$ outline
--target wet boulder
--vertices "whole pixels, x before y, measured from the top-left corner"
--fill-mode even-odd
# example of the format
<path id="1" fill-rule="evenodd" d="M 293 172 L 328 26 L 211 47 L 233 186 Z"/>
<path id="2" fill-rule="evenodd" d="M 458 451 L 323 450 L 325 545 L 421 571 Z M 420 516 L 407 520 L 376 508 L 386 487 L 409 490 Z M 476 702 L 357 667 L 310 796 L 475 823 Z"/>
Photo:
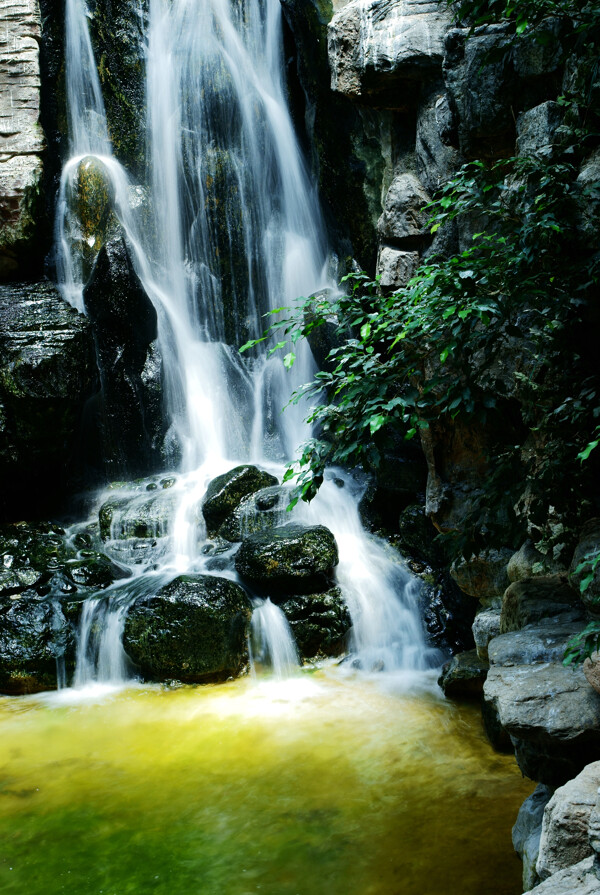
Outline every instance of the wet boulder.
<path id="1" fill-rule="evenodd" d="M 0 692 L 12 695 L 38 692 L 55 688 L 57 684 L 57 660 L 73 664 L 75 641 L 74 633 L 57 601 L 41 599 L 34 592 L 28 591 L 22 595 L 11 598 L 0 598 Z"/>
<path id="2" fill-rule="evenodd" d="M 210 576 L 180 576 L 152 595 L 138 599 L 129 612 L 125 625 L 123 642 L 125 650 L 146 679 L 158 681 L 174 679 L 192 683 L 202 683 L 227 679 L 241 673 L 248 661 L 247 642 L 251 613 L 249 601 L 241 587 L 228 579 Z"/>
<path id="3" fill-rule="evenodd" d="M 269 531 L 257 533 L 244 540 L 236 556 L 236 568 L 242 579 L 258 592 L 266 594 L 279 601 L 292 594 L 309 594 L 328 589 L 334 577 L 334 572 L 339 560 L 337 545 L 332 533 L 325 526 L 308 526 L 292 523 Z"/>
<path id="4" fill-rule="evenodd" d="M 99 417 L 101 439 L 101 461 L 111 477 L 130 477 L 147 474 L 161 466 L 161 451 L 166 429 L 160 406 L 156 399 L 156 390 L 161 388 L 161 366 L 156 357 L 157 314 L 135 271 L 127 244 L 121 235 L 106 242 L 99 253 L 90 280 L 84 292 L 84 303 L 94 331 L 101 385 L 101 403 Z"/>
<path id="5" fill-rule="evenodd" d="M 279 604 L 287 619 L 295 639 L 300 655 L 304 659 L 312 659 L 327 656 L 336 656 L 345 651 L 351 624 L 350 614 L 339 588 L 335 587 L 321 593 L 295 596 Z"/>
<path id="6" fill-rule="evenodd" d="M 145 485 L 140 486 L 116 488 L 114 493 L 101 505 L 99 512 L 99 525 L 100 535 L 103 541 L 111 539 L 146 538 L 163 537 L 168 534 L 177 503 L 177 494 L 163 485 L 149 491 Z"/>
<path id="7" fill-rule="evenodd" d="M 247 536 L 274 528 L 284 523 L 289 496 L 288 490 L 279 486 L 272 486 L 248 495 L 242 499 L 238 506 L 227 517 L 219 529 L 219 536 L 231 542 L 241 541 Z"/>
<path id="8" fill-rule="evenodd" d="M 92 590 L 99 590 L 108 586 L 115 580 L 123 576 L 122 571 L 112 563 L 108 557 L 93 548 L 93 539 L 86 539 L 82 546 L 68 543 L 64 529 L 50 522 L 8 524 L 0 526 L 0 597 L 12 597 L 25 593 L 60 599 L 64 596 L 79 592 L 86 595 Z"/>
<path id="9" fill-rule="evenodd" d="M 522 804 L 515 824 L 512 830 L 512 838 L 514 849 L 523 862 L 523 889 L 530 889 L 540 881 L 536 871 L 536 862 L 538 857 L 544 810 L 552 795 L 552 789 L 540 783 L 531 795 Z"/>
<path id="10" fill-rule="evenodd" d="M 202 510 L 206 523 L 209 535 L 216 534 L 222 524 L 226 519 L 238 506 L 244 497 L 269 487 L 279 485 L 276 477 L 251 465 L 241 465 L 217 477 L 210 482 L 203 501 Z"/>

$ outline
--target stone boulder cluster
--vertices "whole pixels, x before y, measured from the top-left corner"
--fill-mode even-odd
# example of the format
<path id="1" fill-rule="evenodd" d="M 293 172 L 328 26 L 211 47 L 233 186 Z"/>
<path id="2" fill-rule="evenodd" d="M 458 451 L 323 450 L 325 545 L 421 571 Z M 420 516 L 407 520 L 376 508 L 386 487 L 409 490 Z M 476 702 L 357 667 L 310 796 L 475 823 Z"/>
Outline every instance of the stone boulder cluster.
<path id="1" fill-rule="evenodd" d="M 270 473 L 246 464 L 212 480 L 197 512 L 198 546 L 205 558 L 204 571 L 174 577 L 167 572 L 131 578 L 122 568 L 140 565 L 150 574 L 168 549 L 175 509 L 175 477 L 146 479 L 131 483 L 115 483 L 98 511 L 98 520 L 67 531 L 51 523 L 2 525 L 0 533 L 0 693 L 19 694 L 55 688 L 60 680 L 70 680 L 75 667 L 84 602 L 89 598 L 125 597 L 127 604 L 122 643 L 137 676 L 149 681 L 213 682 L 237 676 L 247 668 L 252 603 L 269 597 L 284 613 L 295 637 L 301 660 L 312 660 L 344 652 L 351 625 L 349 613 L 334 579 L 339 554 L 334 537 L 326 527 L 286 523 L 287 492 Z"/>

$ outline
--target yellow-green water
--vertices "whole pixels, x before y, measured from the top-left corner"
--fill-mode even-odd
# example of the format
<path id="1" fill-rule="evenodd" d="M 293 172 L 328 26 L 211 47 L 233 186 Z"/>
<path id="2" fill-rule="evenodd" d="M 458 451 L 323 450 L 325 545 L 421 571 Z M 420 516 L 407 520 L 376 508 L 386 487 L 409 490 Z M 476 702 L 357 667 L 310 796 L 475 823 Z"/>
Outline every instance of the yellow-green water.
<path id="1" fill-rule="evenodd" d="M 170 691 L 157 688 L 130 689 L 95 702 L 57 704 L 40 699 L 0 699 L 0 891 L 5 895 L 251 895 L 518 895 L 522 867 L 511 849 L 510 830 L 520 804 L 534 786 L 522 780 L 513 758 L 495 754 L 487 744 L 476 708 L 456 707 L 428 695 L 403 696 L 384 691 L 373 681 L 346 680 L 327 670 L 276 685 L 256 684 L 247 679 L 226 685 Z"/>

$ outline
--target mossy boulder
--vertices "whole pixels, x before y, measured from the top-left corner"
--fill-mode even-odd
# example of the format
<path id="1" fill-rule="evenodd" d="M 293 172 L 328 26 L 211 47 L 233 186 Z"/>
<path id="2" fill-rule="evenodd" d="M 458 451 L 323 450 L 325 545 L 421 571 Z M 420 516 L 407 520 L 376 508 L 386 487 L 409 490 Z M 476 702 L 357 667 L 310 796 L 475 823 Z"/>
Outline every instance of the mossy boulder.
<path id="1" fill-rule="evenodd" d="M 0 692 L 12 695 L 32 693 L 55 688 L 57 683 L 57 659 L 73 664 L 74 658 L 75 636 L 58 603 L 52 600 L 44 600 L 29 592 L 20 597 L 0 599 Z"/>
<path id="2" fill-rule="evenodd" d="M 348 635 L 352 625 L 349 611 L 343 599 L 339 588 L 335 587 L 321 593 L 295 596 L 280 605 L 287 619 L 295 639 L 300 656 L 304 659 L 310 659 L 340 655 L 347 647 Z"/>
<path id="3" fill-rule="evenodd" d="M 111 539 L 144 538 L 164 537 L 168 535 L 178 496 L 172 492 L 157 491 L 149 494 L 116 494 L 103 503 L 99 511 L 100 535 L 104 541 Z"/>
<path id="4" fill-rule="evenodd" d="M 249 601 L 241 587 L 228 579 L 209 576 L 181 576 L 159 589 L 155 595 L 138 600 L 130 610 L 126 621 L 123 641 L 125 650 L 146 679 L 158 681 L 174 679 L 186 682 L 201 683 L 226 679 L 240 674 L 248 661 L 247 642 L 251 613 Z"/>
<path id="5" fill-rule="evenodd" d="M 227 517 L 219 529 L 219 536 L 233 542 L 241 541 L 247 536 L 279 526 L 285 521 L 286 509 L 289 493 L 285 488 L 278 486 L 272 486 L 258 491 L 243 498 L 237 507 Z"/>
<path id="6" fill-rule="evenodd" d="M 244 497 L 266 488 L 278 485 L 278 481 L 276 477 L 251 465 L 240 465 L 224 474 L 217 477 L 209 483 L 202 505 L 202 510 L 206 523 L 209 535 L 216 534 L 224 521 L 239 505 Z"/>
<path id="7" fill-rule="evenodd" d="M 72 248 L 80 254 L 84 282 L 88 280 L 96 257 L 101 248 L 116 231 L 119 226 L 113 211 L 115 197 L 114 186 L 109 172 L 105 164 L 99 159 L 93 156 L 86 156 L 80 161 L 68 186 L 67 199 L 71 229 L 69 236 L 73 244 Z"/>
<path id="8" fill-rule="evenodd" d="M 268 594 L 275 601 L 281 601 L 293 594 L 309 594 L 327 590 L 333 581 L 335 569 L 339 561 L 338 550 L 333 534 L 324 526 L 308 526 L 293 523 L 255 534 L 244 540 L 236 556 L 236 568 L 242 579 L 258 592 Z"/>

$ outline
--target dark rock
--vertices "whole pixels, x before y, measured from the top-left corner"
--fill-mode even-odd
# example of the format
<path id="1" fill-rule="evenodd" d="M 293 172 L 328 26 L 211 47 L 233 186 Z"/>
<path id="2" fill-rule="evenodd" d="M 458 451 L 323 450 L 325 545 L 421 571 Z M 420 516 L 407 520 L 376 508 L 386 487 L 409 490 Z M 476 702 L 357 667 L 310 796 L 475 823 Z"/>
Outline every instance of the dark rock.
<path id="1" fill-rule="evenodd" d="M 536 871 L 536 863 L 539 851 L 541 833 L 545 807 L 552 796 L 552 789 L 540 783 L 533 793 L 524 802 L 521 807 L 515 824 L 512 830 L 512 838 L 514 849 L 520 857 L 523 863 L 523 889 L 530 889 L 540 881 Z"/>
<path id="2" fill-rule="evenodd" d="M 438 682 L 444 693 L 449 698 L 480 698 L 483 691 L 483 687 L 488 670 L 488 664 L 480 660 L 475 649 L 457 655 L 444 665 Z"/>
<path id="3" fill-rule="evenodd" d="M 459 589 L 445 570 L 421 572 L 409 562 L 409 566 L 424 582 L 419 593 L 419 605 L 430 643 L 447 653 L 454 654 L 470 650 L 473 645 L 473 637 L 471 629 L 475 610 L 475 603 Z"/>
<path id="4" fill-rule="evenodd" d="M 101 431 L 103 444 L 101 455 L 110 478 L 143 475 L 161 466 L 161 448 L 165 433 L 165 424 L 156 400 L 156 377 L 161 375 L 155 369 L 149 395 L 148 388 L 148 370 L 149 354 L 156 367 L 157 315 L 135 272 L 126 243 L 121 236 L 105 244 L 98 255 L 91 279 L 84 292 L 85 306 L 94 329 L 100 374 L 102 395 Z"/>
<path id="5" fill-rule="evenodd" d="M 557 576 L 526 579 L 511 584 L 506 591 L 503 598 L 501 616 L 501 633 L 518 630 L 526 626 L 560 614 L 567 621 L 583 617 L 583 610 L 578 600 L 576 592 L 567 584 L 565 579 Z"/>
<path id="6" fill-rule="evenodd" d="M 560 614 L 555 617 L 544 618 L 536 624 L 529 624 L 520 630 L 501 634 L 490 641 L 488 649 L 490 665 L 525 665 L 543 663 L 561 663 L 570 640 L 584 628 L 584 621 L 564 621 L 564 616 Z"/>
<path id="7" fill-rule="evenodd" d="M 0 598 L 0 692 L 15 695 L 37 692 L 55 688 L 57 683 L 57 660 L 68 660 L 72 665 L 74 652 L 74 635 L 58 603 L 25 594 L 13 599 Z"/>
<path id="8" fill-rule="evenodd" d="M 509 583 L 507 571 L 507 564 L 514 552 L 508 548 L 491 549 L 481 554 L 465 559 L 456 560 L 451 567 L 450 573 L 460 588 L 466 593 L 479 599 L 489 599 L 502 596 Z"/>
<path id="9" fill-rule="evenodd" d="M 236 568 L 241 577 L 259 592 L 270 595 L 274 600 L 279 597 L 284 599 L 291 594 L 305 594 L 318 593 L 328 588 L 334 576 L 334 570 L 339 560 L 336 542 L 330 531 L 323 526 L 306 526 L 298 524 L 289 524 L 272 530 L 253 535 L 244 540 L 236 556 Z"/>
<path id="10" fill-rule="evenodd" d="M 507 568 L 508 577 L 511 583 L 525 579 L 540 576 L 546 577 L 557 574 L 566 574 L 566 569 L 553 559 L 543 554 L 536 549 L 531 540 L 527 540 L 513 556 L 509 561 Z"/>
<path id="11" fill-rule="evenodd" d="M 66 595 L 82 592 L 84 598 L 92 590 L 102 589 L 123 576 L 123 572 L 103 554 L 86 546 L 82 550 L 68 543 L 63 528 L 52 523 L 18 523 L 0 525 L 0 596 L 12 596 L 26 592 L 59 599 Z"/>
<path id="12" fill-rule="evenodd" d="M 244 497 L 265 488 L 278 485 L 276 477 L 252 465 L 241 465 L 224 474 L 213 479 L 208 486 L 202 506 L 202 510 L 209 534 L 215 534 L 225 520 L 237 507 Z"/>
<path id="13" fill-rule="evenodd" d="M 277 527 L 285 522 L 286 510 L 289 500 L 289 490 L 279 486 L 272 486 L 250 494 L 243 498 L 235 509 L 227 517 L 219 529 L 218 533 L 220 537 L 232 542 L 242 541 L 247 536 Z"/>
<path id="14" fill-rule="evenodd" d="M 457 143 L 456 124 L 443 85 L 439 84 L 427 91 L 420 104 L 417 116 L 416 141 L 416 154 L 417 174 L 425 190 L 431 194 L 435 193 L 452 175 L 458 166 L 458 153 L 455 147 Z"/>
<path id="15" fill-rule="evenodd" d="M 171 679 L 199 683 L 221 680 L 240 674 L 247 662 L 247 638 L 251 614 L 250 605 L 243 590 L 229 579 L 206 576 L 181 576 L 158 590 L 155 595 L 139 599 L 129 611 L 124 630 L 124 648 L 146 679 L 161 681 Z"/>
<path id="16" fill-rule="evenodd" d="M 80 424 L 86 402 L 98 387 L 92 335 L 88 320 L 68 305 L 51 283 L 0 286 L 0 473 L 3 484 L 0 500 L 0 517 L 39 515 L 47 504 L 55 503 L 78 473 L 81 459 L 75 456 L 78 447 Z"/>
<path id="17" fill-rule="evenodd" d="M 561 134 L 560 130 L 564 117 L 564 108 L 555 102 L 548 101 L 522 113 L 517 120 L 517 153 L 522 156 L 543 158 L 550 160 L 556 157 L 562 147 Z"/>
<path id="18" fill-rule="evenodd" d="M 515 137 L 515 113 L 547 100 L 553 84 L 552 73 L 558 74 L 560 63 L 560 43 L 551 41 L 546 47 L 536 43 L 533 32 L 521 41 L 514 41 L 507 24 L 492 24 L 476 28 L 472 34 L 468 29 L 453 29 L 447 34 L 445 47 L 444 74 L 451 108 L 457 119 L 460 150 L 467 158 L 482 157 L 498 158 L 513 152 Z"/>
<path id="19" fill-rule="evenodd" d="M 338 588 L 332 588 L 324 593 L 296 596 L 281 603 L 280 607 L 285 614 L 295 639 L 301 658 L 310 659 L 328 656 L 336 656 L 345 651 L 351 624 L 350 614 Z"/>

